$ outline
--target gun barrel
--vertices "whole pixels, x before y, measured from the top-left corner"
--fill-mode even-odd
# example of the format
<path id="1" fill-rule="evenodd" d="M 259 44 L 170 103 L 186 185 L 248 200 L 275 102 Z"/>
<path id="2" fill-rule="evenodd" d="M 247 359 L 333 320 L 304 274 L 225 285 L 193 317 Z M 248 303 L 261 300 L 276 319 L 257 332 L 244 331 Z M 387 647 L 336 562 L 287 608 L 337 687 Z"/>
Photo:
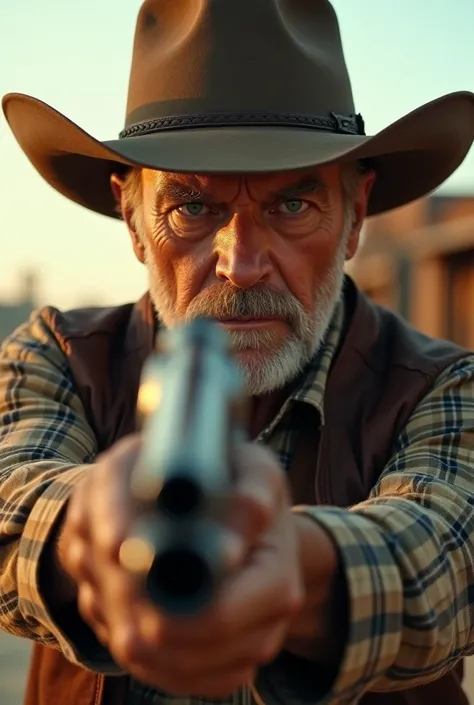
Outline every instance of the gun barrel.
<path id="1" fill-rule="evenodd" d="M 241 399 L 241 384 L 237 368 L 230 355 L 229 341 L 223 330 L 211 321 L 201 319 L 167 333 L 161 340 L 162 353 L 150 359 L 145 367 L 139 395 L 139 410 L 144 418 L 142 450 L 132 477 L 132 494 L 144 508 L 131 537 L 123 545 L 121 555 L 122 563 L 142 577 L 148 595 L 155 604 L 167 612 L 187 614 L 203 608 L 212 598 L 225 571 L 221 528 L 218 520 L 225 510 L 225 501 L 230 492 L 232 479 L 230 456 L 233 434 L 237 431 L 235 413 Z"/>

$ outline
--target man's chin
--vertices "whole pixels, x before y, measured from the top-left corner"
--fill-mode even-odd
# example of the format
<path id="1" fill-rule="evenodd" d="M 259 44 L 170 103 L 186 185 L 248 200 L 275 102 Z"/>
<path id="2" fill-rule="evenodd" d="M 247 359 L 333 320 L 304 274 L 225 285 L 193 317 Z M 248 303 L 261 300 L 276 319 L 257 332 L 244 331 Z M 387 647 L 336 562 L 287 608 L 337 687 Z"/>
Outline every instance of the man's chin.
<path id="1" fill-rule="evenodd" d="M 288 384 L 295 380 L 304 368 L 306 360 L 300 345 L 295 344 L 295 341 L 287 341 L 287 345 L 280 345 L 272 349 L 265 348 L 261 349 L 250 348 L 234 351 L 234 358 L 243 378 L 243 382 L 249 395 L 258 396 L 276 391 L 283 388 Z"/>
<path id="2" fill-rule="evenodd" d="M 244 366 L 249 369 L 254 369 L 268 362 L 272 359 L 274 352 L 267 349 L 253 349 L 249 348 L 245 349 L 236 349 L 232 348 L 231 352 L 233 357 L 239 366 Z"/>
<path id="3" fill-rule="evenodd" d="M 259 329 L 249 330 L 241 330 L 230 328 L 226 329 L 231 341 L 231 347 L 234 353 L 239 355 L 250 356 L 255 355 L 256 357 L 272 355 L 284 347 L 289 338 L 288 330 L 281 328 L 277 330 L 263 327 Z"/>

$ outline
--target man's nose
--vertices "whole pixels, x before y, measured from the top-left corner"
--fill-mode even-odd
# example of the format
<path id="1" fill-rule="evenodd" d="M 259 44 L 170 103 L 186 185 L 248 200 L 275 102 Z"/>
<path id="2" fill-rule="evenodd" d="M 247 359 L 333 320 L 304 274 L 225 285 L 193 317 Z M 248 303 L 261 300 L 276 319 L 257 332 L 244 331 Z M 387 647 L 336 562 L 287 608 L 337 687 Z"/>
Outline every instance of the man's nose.
<path id="1" fill-rule="evenodd" d="M 270 255 L 269 234 L 263 224 L 259 223 L 250 213 L 240 213 L 235 214 L 230 222 L 220 230 L 215 239 L 214 251 L 217 256 L 216 275 L 222 281 L 230 281 L 236 288 L 247 289 L 259 283 L 267 282 L 273 270 Z"/>

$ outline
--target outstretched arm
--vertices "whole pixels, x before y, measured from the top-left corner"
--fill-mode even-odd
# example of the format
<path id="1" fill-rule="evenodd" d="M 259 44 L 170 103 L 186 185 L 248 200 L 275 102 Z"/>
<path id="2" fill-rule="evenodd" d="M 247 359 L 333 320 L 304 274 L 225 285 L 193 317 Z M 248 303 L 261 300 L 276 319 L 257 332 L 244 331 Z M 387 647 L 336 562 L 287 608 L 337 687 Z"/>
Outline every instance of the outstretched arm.
<path id="1" fill-rule="evenodd" d="M 323 652 L 331 634 L 319 632 L 315 614 L 313 636 L 306 636 L 308 651 L 316 654 L 315 663 L 298 664 L 292 659 L 285 675 L 285 661 L 281 659 L 261 671 L 256 687 L 267 704 L 291 697 L 294 702 L 345 703 L 356 702 L 364 692 L 408 689 L 439 678 L 462 658 L 474 652 L 474 624 L 470 607 L 474 586 L 474 356 L 469 356 L 446 370 L 415 410 L 397 441 L 391 458 L 367 501 L 348 509 L 317 507 L 300 507 L 295 509 L 314 521 L 314 545 L 319 546 L 321 528 L 329 535 L 339 556 L 348 602 L 340 608 L 348 613 L 347 638 L 332 686 L 321 693 L 321 669 L 317 667 L 317 654 Z M 310 552 L 311 536 L 306 536 L 306 583 L 311 586 L 311 574 L 317 574 L 321 559 L 319 551 Z M 301 696 L 302 675 L 293 669 L 301 666 L 311 682 L 311 672 L 314 667 L 314 687 Z M 308 604 L 318 602 L 309 591 Z"/>
<path id="2" fill-rule="evenodd" d="M 12 634 L 60 648 L 70 659 L 75 660 L 74 649 L 53 618 L 45 599 L 46 587 L 58 581 L 59 576 L 44 575 L 53 533 L 73 488 L 93 461 L 97 450 L 94 434 L 87 420 L 83 406 L 76 392 L 66 356 L 58 344 L 48 323 L 50 309 L 45 309 L 32 315 L 30 321 L 5 340 L 0 350 L 0 417 L 2 421 L 0 432 L 0 628 Z"/>

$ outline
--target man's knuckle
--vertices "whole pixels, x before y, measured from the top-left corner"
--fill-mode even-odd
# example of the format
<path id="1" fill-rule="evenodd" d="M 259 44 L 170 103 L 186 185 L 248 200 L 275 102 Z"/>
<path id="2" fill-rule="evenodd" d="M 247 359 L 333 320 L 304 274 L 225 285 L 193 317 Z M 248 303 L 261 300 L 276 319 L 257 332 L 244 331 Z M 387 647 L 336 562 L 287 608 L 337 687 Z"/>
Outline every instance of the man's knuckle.
<path id="1" fill-rule="evenodd" d="M 84 584 L 78 588 L 78 608 L 80 613 L 90 625 L 98 620 L 98 599 L 96 594 L 92 587 L 88 584 Z"/>
<path id="2" fill-rule="evenodd" d="M 296 586 L 283 582 L 279 588 L 279 603 L 281 615 L 290 617 L 295 615 L 301 608 L 303 603 L 303 595 L 301 590 Z"/>
<path id="3" fill-rule="evenodd" d="M 295 591 L 289 591 L 286 600 L 285 606 L 285 610 L 288 616 L 293 616 L 299 612 L 303 604 L 303 599 L 300 593 L 296 593 Z"/>
<path id="4" fill-rule="evenodd" d="M 273 509 L 270 503 L 265 503 L 257 499 L 253 498 L 249 500 L 250 509 L 255 527 L 255 533 L 261 533 L 267 529 L 271 523 L 273 518 Z"/>
<path id="5" fill-rule="evenodd" d="M 281 645 L 280 641 L 274 638 L 270 638 L 259 645 L 256 652 L 255 657 L 255 661 L 258 665 L 262 665 L 270 663 L 275 659 L 281 650 Z"/>
<path id="6" fill-rule="evenodd" d="M 64 552 L 64 556 L 63 560 L 64 566 L 67 570 L 75 575 L 80 576 L 84 575 L 87 571 L 88 567 L 87 552 L 87 547 L 84 541 L 76 537 L 71 540 L 68 546 L 68 550 Z"/>
<path id="7" fill-rule="evenodd" d="M 115 561 L 119 554 L 122 542 L 122 539 L 113 526 L 109 524 L 107 527 L 103 526 L 95 533 L 94 540 L 95 546 L 100 556 L 105 560 Z"/>
<path id="8" fill-rule="evenodd" d="M 118 663 L 124 666 L 131 666 L 139 660 L 139 654 L 136 643 L 125 630 L 112 629 L 109 640 L 109 648 L 113 657 L 117 660 Z"/>
<path id="9" fill-rule="evenodd" d="M 74 533 L 82 533 L 87 520 L 87 507 L 86 494 L 83 489 L 80 490 L 78 486 L 69 500 L 66 515 L 67 524 L 66 525 L 67 530 Z"/>
<path id="10" fill-rule="evenodd" d="M 269 629 L 256 644 L 255 655 L 254 654 L 255 662 L 259 666 L 273 661 L 282 650 L 284 638 L 287 632 L 287 627 L 286 620 L 282 619 L 277 621 L 276 625 Z"/>
<path id="11" fill-rule="evenodd" d="M 94 474 L 94 482 L 96 487 L 96 491 L 99 492 L 103 491 L 107 486 L 113 476 L 115 465 L 113 458 L 110 454 L 107 454 L 102 457 L 93 470 Z"/>

